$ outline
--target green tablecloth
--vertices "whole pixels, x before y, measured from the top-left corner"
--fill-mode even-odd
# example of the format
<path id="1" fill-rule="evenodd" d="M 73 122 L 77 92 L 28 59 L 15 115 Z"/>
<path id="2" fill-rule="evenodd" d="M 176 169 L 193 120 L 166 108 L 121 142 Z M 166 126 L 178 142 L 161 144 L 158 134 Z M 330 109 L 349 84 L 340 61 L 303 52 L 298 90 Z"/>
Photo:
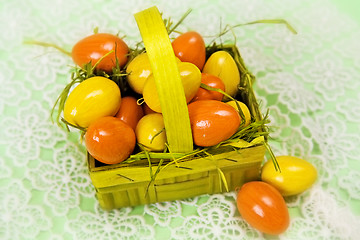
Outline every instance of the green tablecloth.
<path id="1" fill-rule="evenodd" d="M 23 44 L 24 40 L 36 40 L 54 43 L 70 50 L 72 45 L 98 27 L 100 32 L 122 33 L 129 45 L 135 44 L 141 38 L 132 14 L 156 4 L 166 17 L 178 20 L 189 7 L 194 10 L 178 30 L 195 30 L 204 35 L 213 35 L 219 32 L 220 26 L 231 25 L 262 19 L 283 18 L 292 24 L 299 33 L 295 36 L 282 25 L 255 25 L 234 29 L 238 46 L 249 68 L 257 77 L 254 88 L 264 114 L 269 108 L 272 130 L 270 143 L 276 155 L 293 155 L 307 160 L 318 168 L 319 178 L 313 187 L 301 195 L 286 199 L 291 216 L 291 224 L 288 230 L 276 238 L 281 239 L 357 239 L 359 235 L 360 211 L 360 133 L 360 43 L 360 3 L 355 1 L 317 0 L 271 1 L 253 0 L 223 1 L 104 1 L 36 0 L 30 1 L 15 0 L 0 2 L 0 115 L 0 239 L 256 239 L 271 238 L 249 227 L 236 210 L 235 192 L 207 196 L 201 196 L 185 200 L 119 209 L 107 212 L 99 208 L 87 171 L 84 146 L 79 142 L 79 134 L 75 131 L 68 133 L 50 122 L 49 113 L 58 94 L 69 80 L 69 67 L 72 63 L 70 58 L 53 49 Z M 232 39 L 231 34 L 223 39 Z"/>

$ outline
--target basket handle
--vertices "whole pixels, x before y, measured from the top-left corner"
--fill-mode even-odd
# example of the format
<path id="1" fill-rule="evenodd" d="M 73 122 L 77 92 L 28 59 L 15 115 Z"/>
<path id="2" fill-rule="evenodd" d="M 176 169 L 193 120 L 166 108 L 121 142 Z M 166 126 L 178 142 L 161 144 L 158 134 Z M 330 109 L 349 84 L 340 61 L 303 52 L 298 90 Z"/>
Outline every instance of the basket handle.
<path id="1" fill-rule="evenodd" d="M 168 144 L 171 152 L 189 152 L 193 150 L 193 142 L 190 122 L 185 95 L 176 61 L 176 59 L 167 31 L 160 13 L 155 6 L 134 14 L 146 50 L 148 55 L 155 81 L 156 87 L 158 93 L 164 121 Z"/>

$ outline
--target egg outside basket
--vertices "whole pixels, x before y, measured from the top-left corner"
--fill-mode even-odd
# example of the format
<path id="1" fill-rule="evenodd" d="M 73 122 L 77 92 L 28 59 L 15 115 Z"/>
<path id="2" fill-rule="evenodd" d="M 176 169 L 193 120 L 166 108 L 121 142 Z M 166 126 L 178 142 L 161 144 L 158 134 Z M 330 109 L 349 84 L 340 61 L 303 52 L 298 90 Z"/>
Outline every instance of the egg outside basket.
<path id="1" fill-rule="evenodd" d="M 250 143 L 242 141 L 242 146 L 227 145 L 214 149 L 208 149 L 204 151 L 199 150 L 195 153 L 178 152 L 166 153 L 171 155 L 171 160 L 164 160 L 161 154 L 148 153 L 147 156 L 132 162 L 113 165 L 102 165 L 89 154 L 87 156 L 89 172 L 92 182 L 96 190 L 96 195 L 101 207 L 107 210 L 129 206 L 184 199 L 205 194 L 211 194 L 234 190 L 245 182 L 258 179 L 260 167 L 266 151 L 265 142 L 266 135 L 262 125 L 256 130 L 259 137 Z M 232 46 L 218 46 L 214 45 L 207 47 L 207 55 L 219 50 L 224 50 L 230 53 L 235 60 L 240 73 L 241 81 L 238 92 L 235 98 L 243 102 L 248 106 L 254 122 L 263 120 L 251 86 L 254 78 L 247 70 L 236 47 Z M 156 8 L 152 8 L 143 12 L 157 17 L 161 18 Z M 151 47 L 147 47 L 145 37 L 142 33 L 145 46 L 149 55 Z M 165 124 L 167 135 L 169 130 Z"/>

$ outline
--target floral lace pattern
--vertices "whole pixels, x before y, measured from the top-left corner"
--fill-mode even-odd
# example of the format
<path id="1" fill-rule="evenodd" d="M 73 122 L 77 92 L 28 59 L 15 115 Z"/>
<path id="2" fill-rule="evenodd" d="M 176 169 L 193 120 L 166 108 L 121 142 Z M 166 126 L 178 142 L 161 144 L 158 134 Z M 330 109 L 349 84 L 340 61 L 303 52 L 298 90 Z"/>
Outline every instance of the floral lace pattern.
<path id="1" fill-rule="evenodd" d="M 30 191 L 23 186 L 21 182 L 17 181 L 13 181 L 6 187 L 2 187 L 0 190 L 1 195 L 0 200 L 1 205 L 0 209 L 1 211 L 0 226 L 0 237 L 3 239 L 34 239 L 42 231 L 46 230 L 51 227 L 52 223 L 45 214 L 41 206 L 35 206 L 28 204 L 31 196 Z"/>
<path id="2" fill-rule="evenodd" d="M 44 203 L 52 208 L 55 215 L 66 215 L 69 211 L 69 209 L 78 207 L 80 203 L 80 196 L 91 197 L 94 195 L 93 190 L 88 173 L 86 169 L 86 164 L 83 160 L 86 156 L 73 145 L 66 144 L 63 148 L 57 149 L 54 154 L 54 161 L 52 162 L 43 161 L 35 169 L 31 169 L 28 174 L 28 177 L 31 181 L 34 187 L 45 192 Z"/>
<path id="3" fill-rule="evenodd" d="M 99 27 L 100 32 L 120 33 L 131 47 L 140 40 L 140 35 L 132 14 L 155 4 L 165 16 L 177 20 L 190 8 L 194 9 L 177 30 L 195 30 L 206 36 L 205 40 L 208 44 L 222 27 L 264 19 L 285 18 L 298 31 L 296 35 L 280 24 L 256 24 L 233 28 L 237 45 L 247 66 L 256 77 L 254 88 L 264 114 L 268 109 L 272 136 L 269 142 L 276 155 L 291 155 L 303 158 L 315 165 L 318 171 L 318 181 L 311 189 L 299 195 L 285 198 L 291 217 L 290 227 L 278 239 L 357 239 L 360 234 L 357 226 L 360 221 L 360 166 L 358 161 L 360 136 L 360 55 L 360 30 L 359 23 L 329 0 L 294 0 L 290 4 L 282 0 L 198 1 L 170 1 L 162 0 L 108 1 L 34 0 L 25 5 L 19 0 L 1 2 L 0 7 L 0 29 L 2 33 L 0 46 L 0 239 L 193 239 L 271 239 L 248 225 L 236 210 L 236 192 L 200 196 L 189 199 L 105 211 L 99 207 L 86 165 L 86 152 L 77 131 L 67 132 L 51 122 L 50 111 L 59 93 L 70 79 L 68 67 L 73 65 L 71 58 L 53 49 L 22 43 L 27 40 L 47 41 L 62 46 L 70 51 L 73 44 Z M 221 41 L 233 40 L 233 34 L 222 36 Z"/>
<path id="4" fill-rule="evenodd" d="M 154 239 L 154 231 L 151 227 L 151 225 L 146 224 L 144 219 L 140 216 L 133 216 L 129 215 L 130 211 L 130 208 L 125 208 L 118 210 L 114 210 L 110 212 L 101 210 L 96 204 L 94 213 L 84 212 L 80 213 L 75 220 L 68 221 L 67 230 L 72 233 L 72 236 L 77 239 L 150 239 Z"/>
<path id="5" fill-rule="evenodd" d="M 16 117 L 3 118 L 0 120 L 1 132 L 0 133 L 2 137 L 0 143 L 4 143 L 8 144 L 7 155 L 13 157 L 13 164 L 20 166 L 25 166 L 31 160 L 39 159 L 41 147 L 54 147 L 58 140 L 64 139 L 65 133 L 52 125 L 48 118 L 49 114 L 45 109 L 41 107 L 40 103 L 34 101 L 25 108 L 23 108 L 18 112 Z"/>
<path id="6" fill-rule="evenodd" d="M 233 199 L 230 201 L 225 199 L 224 195 L 214 195 L 209 197 L 209 198 L 205 203 L 199 204 L 197 210 L 198 216 L 186 217 L 181 226 L 173 229 L 173 235 L 174 239 L 233 239 L 238 238 L 242 239 L 259 237 L 260 233 L 250 228 L 249 227 L 246 222 L 235 215 L 236 209 L 233 203 Z"/>

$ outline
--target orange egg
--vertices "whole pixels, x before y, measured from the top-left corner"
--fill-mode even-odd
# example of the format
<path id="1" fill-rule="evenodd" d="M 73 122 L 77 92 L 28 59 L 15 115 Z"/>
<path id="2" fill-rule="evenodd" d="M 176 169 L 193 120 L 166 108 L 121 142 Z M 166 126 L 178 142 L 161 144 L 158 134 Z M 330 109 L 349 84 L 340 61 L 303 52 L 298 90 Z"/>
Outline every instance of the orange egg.
<path id="1" fill-rule="evenodd" d="M 216 100 L 201 100 L 193 102 L 188 105 L 189 114 L 193 137 L 194 142 L 197 146 L 201 146 L 206 147 L 215 145 L 231 137 L 238 129 L 240 125 L 241 119 L 238 113 L 234 108 L 227 104 Z"/>
<path id="2" fill-rule="evenodd" d="M 192 100 L 192 101 L 205 100 L 209 100 L 211 99 L 221 101 L 224 95 L 220 92 L 205 89 L 205 88 L 200 87 L 197 92 L 195 96 Z M 213 75 L 212 74 L 202 73 L 201 76 L 201 83 L 213 88 L 219 89 L 223 91 L 225 91 L 225 86 L 221 79 L 220 78 Z"/>
<path id="3" fill-rule="evenodd" d="M 242 217 L 253 227 L 261 232 L 273 235 L 277 235 L 283 233 L 288 228 L 290 220 L 289 213 L 285 201 L 279 191 L 271 185 L 267 183 L 259 181 L 252 181 L 244 184 L 240 189 L 237 195 L 237 207 Z"/>
<path id="4" fill-rule="evenodd" d="M 101 58 L 103 58 L 96 67 L 96 69 L 105 71 L 106 72 L 111 72 L 116 65 L 116 59 L 118 60 L 120 67 L 125 65 L 127 61 L 129 49 L 126 43 L 122 39 L 117 36 L 111 34 L 103 33 L 97 33 L 84 38 L 78 42 L 73 46 L 71 54 L 74 62 L 81 67 L 90 62 L 93 67 Z M 107 54 L 110 54 L 105 57 L 103 57 Z"/>
<path id="5" fill-rule="evenodd" d="M 128 158 L 133 151 L 135 147 L 136 143 L 136 137 L 133 129 L 123 121 L 115 117 L 107 116 L 98 119 L 91 124 L 88 128 L 85 135 L 85 144 L 88 152 L 97 160 L 103 163 L 108 164 L 116 164 L 121 162 Z"/>
<path id="6" fill-rule="evenodd" d="M 137 104 L 137 99 L 134 97 L 130 96 L 126 96 L 121 99 L 120 109 L 119 110 L 116 114 L 115 116 L 120 119 L 122 120 L 135 130 L 137 124 L 144 114 L 142 106 Z"/>
<path id="7" fill-rule="evenodd" d="M 182 62 L 188 62 L 192 63 L 197 66 L 201 71 L 205 63 L 206 53 L 205 43 L 201 35 L 198 33 L 194 31 L 190 31 L 182 34 L 178 37 L 172 42 L 172 46 L 175 54 Z"/>

